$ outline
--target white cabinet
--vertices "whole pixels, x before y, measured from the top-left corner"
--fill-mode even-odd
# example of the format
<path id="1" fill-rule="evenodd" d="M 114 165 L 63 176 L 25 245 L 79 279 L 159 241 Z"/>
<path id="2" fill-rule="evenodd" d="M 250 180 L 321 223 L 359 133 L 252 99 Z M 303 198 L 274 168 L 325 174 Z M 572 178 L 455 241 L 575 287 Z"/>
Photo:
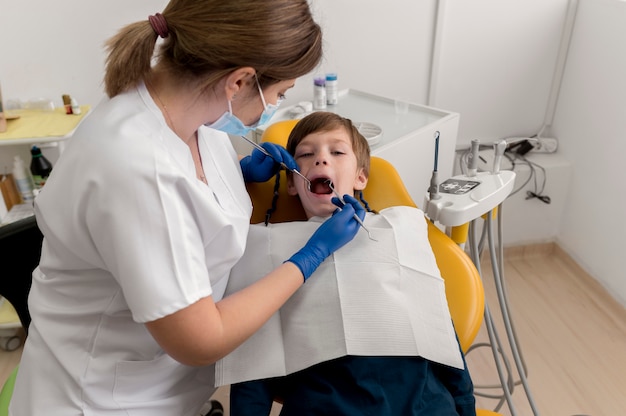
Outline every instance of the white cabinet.
<path id="1" fill-rule="evenodd" d="M 409 104 L 406 114 L 396 114 L 395 100 L 355 90 L 349 89 L 340 92 L 338 105 L 328 105 L 325 111 L 330 111 L 350 119 L 355 123 L 373 123 L 383 130 L 379 141 L 371 146 L 372 154 L 390 161 L 397 169 L 415 202 L 421 206 L 424 196 L 428 189 L 435 161 L 435 133 L 439 131 L 438 169 L 440 181 L 452 176 L 455 150 L 458 131 L 459 114 L 419 105 Z M 293 113 L 296 105 L 279 110 L 273 118 L 272 122 L 299 117 Z M 259 142 L 264 129 L 258 127 L 253 138 Z"/>

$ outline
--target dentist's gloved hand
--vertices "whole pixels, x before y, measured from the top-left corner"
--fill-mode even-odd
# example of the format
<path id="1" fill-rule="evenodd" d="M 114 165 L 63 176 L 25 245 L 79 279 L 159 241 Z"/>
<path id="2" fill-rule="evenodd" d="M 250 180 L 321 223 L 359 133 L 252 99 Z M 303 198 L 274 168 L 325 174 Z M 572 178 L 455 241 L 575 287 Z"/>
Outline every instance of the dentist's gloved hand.
<path id="1" fill-rule="evenodd" d="M 265 182 L 275 175 L 280 168 L 280 162 L 283 162 L 290 169 L 297 169 L 298 167 L 294 159 L 282 146 L 273 143 L 265 142 L 260 145 L 273 156 L 271 157 L 266 155 L 258 149 L 254 149 L 251 155 L 245 157 L 240 160 L 240 164 L 245 182 Z"/>
<path id="2" fill-rule="evenodd" d="M 294 263 L 303 273 L 305 282 L 310 276 L 327 257 L 353 239 L 359 229 L 359 224 L 354 218 L 355 212 L 362 221 L 366 212 L 362 205 L 353 197 L 345 194 L 344 199 L 346 203 L 345 207 L 338 198 L 333 198 L 332 202 L 336 205 L 343 208 L 335 210 L 332 216 L 322 223 L 308 241 L 305 246 L 292 256 L 288 261 Z"/>

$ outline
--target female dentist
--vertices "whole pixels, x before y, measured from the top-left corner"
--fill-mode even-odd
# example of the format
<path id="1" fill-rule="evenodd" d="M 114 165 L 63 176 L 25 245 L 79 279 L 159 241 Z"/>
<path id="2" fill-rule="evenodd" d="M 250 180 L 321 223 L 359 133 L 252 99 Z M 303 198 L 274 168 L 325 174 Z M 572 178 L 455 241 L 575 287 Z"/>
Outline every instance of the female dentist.
<path id="1" fill-rule="evenodd" d="M 108 42 L 105 84 L 107 96 L 80 125 L 35 202 L 36 219 L 45 237 L 39 267 L 34 271 L 29 307 L 32 318 L 10 408 L 12 416 L 55 415 L 195 416 L 214 391 L 214 363 L 249 337 L 296 291 L 326 257 L 352 239 L 359 228 L 352 214 L 365 215 L 355 200 L 322 224 L 305 246 L 255 285 L 222 299 L 229 272 L 244 251 L 252 205 L 243 182 L 268 180 L 279 165 L 258 151 L 239 161 L 226 133 L 242 134 L 269 116 L 298 77 L 314 70 L 321 58 L 321 31 L 311 16 L 307 0 L 172 0 L 162 12 L 126 27 Z M 292 168 L 297 166 L 283 148 L 267 145 L 266 150 Z M 151 66 L 157 37 L 164 40 Z"/>

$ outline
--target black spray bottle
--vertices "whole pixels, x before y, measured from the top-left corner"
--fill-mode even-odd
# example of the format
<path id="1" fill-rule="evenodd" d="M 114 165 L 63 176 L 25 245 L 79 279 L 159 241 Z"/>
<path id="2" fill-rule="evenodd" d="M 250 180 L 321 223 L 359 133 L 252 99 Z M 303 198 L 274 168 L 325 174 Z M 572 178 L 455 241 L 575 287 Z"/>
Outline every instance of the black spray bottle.
<path id="1" fill-rule="evenodd" d="M 45 183 L 52 170 L 52 165 L 50 161 L 43 155 L 40 148 L 34 145 L 31 149 L 31 154 L 32 158 L 30 166 L 31 173 L 34 181 L 36 190 L 40 190 Z"/>

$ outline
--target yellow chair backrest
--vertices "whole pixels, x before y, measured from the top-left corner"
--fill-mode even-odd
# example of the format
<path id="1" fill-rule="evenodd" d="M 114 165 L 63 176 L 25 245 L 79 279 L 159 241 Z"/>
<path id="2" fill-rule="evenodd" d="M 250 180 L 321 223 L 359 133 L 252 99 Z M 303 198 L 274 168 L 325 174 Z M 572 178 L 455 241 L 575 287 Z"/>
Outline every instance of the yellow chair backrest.
<path id="1" fill-rule="evenodd" d="M 480 277 L 470 258 L 444 233 L 428 221 L 429 239 L 442 275 L 446 283 L 446 292 L 451 313 L 462 349 L 466 352 L 471 345 L 482 323 L 484 308 L 484 291 Z M 412 199 L 395 168 L 386 160 L 373 156 L 371 160 L 370 173 L 368 184 L 363 193 L 371 208 L 378 211 L 391 206 L 417 206 Z M 275 223 L 288 221 L 307 220 L 298 198 L 289 196 L 286 191 L 286 174 L 281 171 L 279 194 L 275 211 L 271 214 L 270 222 Z M 272 204 L 273 190 L 275 181 L 271 178 L 268 182 L 247 184 L 253 203 L 252 223 L 264 222 L 266 213 Z M 268 141 L 285 146 L 290 132 L 298 120 L 276 122 L 268 127 L 262 137 L 262 141 Z"/>

